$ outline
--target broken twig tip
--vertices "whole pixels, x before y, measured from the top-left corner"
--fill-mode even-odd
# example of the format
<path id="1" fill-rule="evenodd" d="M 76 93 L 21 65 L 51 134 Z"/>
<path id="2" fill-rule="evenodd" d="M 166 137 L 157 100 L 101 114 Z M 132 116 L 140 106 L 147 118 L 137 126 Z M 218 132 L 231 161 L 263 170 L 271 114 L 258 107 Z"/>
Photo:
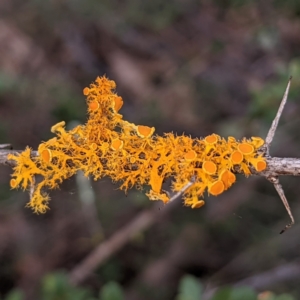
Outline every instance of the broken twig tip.
<path id="1" fill-rule="evenodd" d="M 282 234 L 292 227 L 294 224 L 294 222 L 287 224 L 284 229 L 280 231 L 280 234 Z"/>

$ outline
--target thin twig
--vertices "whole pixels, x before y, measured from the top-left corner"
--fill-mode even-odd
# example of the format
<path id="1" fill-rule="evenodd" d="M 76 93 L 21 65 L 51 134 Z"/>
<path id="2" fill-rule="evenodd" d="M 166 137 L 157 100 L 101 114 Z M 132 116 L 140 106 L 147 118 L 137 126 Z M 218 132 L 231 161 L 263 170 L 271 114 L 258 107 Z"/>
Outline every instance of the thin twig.
<path id="1" fill-rule="evenodd" d="M 194 178 L 192 178 L 192 180 L 187 183 L 183 188 L 172 196 L 169 200 L 169 202 L 171 202 L 177 199 L 182 196 L 184 192 L 192 186 L 195 182 Z"/>
<path id="2" fill-rule="evenodd" d="M 12 145 L 10 144 L 0 144 L 0 149 L 6 149 L 4 148 L 8 149 L 12 149 Z"/>
<path id="3" fill-rule="evenodd" d="M 289 91 L 292 77 L 290 77 L 286 88 L 285 92 L 278 110 L 276 116 L 273 121 L 268 133 L 265 141 L 265 145 L 267 150 L 266 154 L 269 156 L 269 151 L 270 145 L 273 140 L 278 124 L 284 108 L 287 101 Z"/>
<path id="4" fill-rule="evenodd" d="M 30 199 L 32 199 L 35 189 L 35 175 L 34 177 L 33 175 L 32 180 L 30 184 L 30 186 L 29 193 Z"/>
<path id="5" fill-rule="evenodd" d="M 150 227 L 154 222 L 161 220 L 164 215 L 166 214 L 178 204 L 178 202 L 174 200 L 179 198 L 183 193 L 187 189 L 194 183 L 189 182 L 183 189 L 171 198 L 172 202 L 168 204 L 159 212 L 158 211 L 162 204 L 155 204 L 152 209 L 147 210 L 143 211 L 128 224 L 120 229 L 112 236 L 102 243 L 97 247 L 80 263 L 69 273 L 69 280 L 72 284 L 77 285 L 84 281 L 103 261 L 107 259 L 115 253 L 127 243 L 134 236 Z"/>
<path id="6" fill-rule="evenodd" d="M 267 167 L 263 172 L 258 172 L 252 167 L 251 170 L 252 174 L 265 177 L 280 176 L 300 176 L 300 158 L 293 158 L 271 157 L 266 157 Z M 15 161 L 10 160 L 6 159 L 8 154 L 17 154 L 23 152 L 22 150 L 0 150 L 0 164 L 7 165 L 11 166 L 11 167 L 15 166 Z M 37 151 L 31 151 L 31 157 L 37 157 Z M 177 197 L 177 192 L 171 199 L 175 196 Z M 188 188 L 191 186 L 189 185 L 186 187 Z"/>
<path id="7" fill-rule="evenodd" d="M 270 270 L 255 275 L 251 277 L 246 278 L 236 283 L 233 287 L 249 286 L 255 289 L 260 289 L 262 290 L 281 282 L 286 281 L 291 282 L 293 279 L 297 282 L 300 275 L 300 262 L 293 262 L 278 266 Z"/>
<path id="8" fill-rule="evenodd" d="M 256 244 L 249 248 L 245 249 L 236 255 L 212 276 L 205 282 L 205 289 L 203 297 L 203 300 L 207 300 L 212 298 L 214 293 L 220 288 L 222 287 L 226 274 L 231 274 L 231 278 L 241 278 L 237 282 L 225 280 L 226 284 L 230 284 L 232 287 L 245 286 L 249 286 L 256 290 L 265 290 L 270 288 L 281 282 L 289 281 L 293 278 L 298 279 L 300 275 L 300 261 L 294 261 L 290 264 L 282 264 L 271 269 L 266 271 L 260 270 L 261 273 L 242 279 L 241 274 L 252 274 L 257 273 L 257 266 L 263 267 L 261 263 L 264 258 L 260 254 L 263 248 L 267 252 L 273 249 L 278 249 L 278 246 L 282 244 L 286 245 L 284 252 L 293 250 L 296 246 L 298 244 L 295 238 L 300 232 L 300 224 L 293 227 L 294 234 L 288 234 L 284 236 L 275 236 Z M 294 268 L 290 268 L 293 264 Z M 297 273 L 293 271 L 297 269 Z"/>
<path id="9" fill-rule="evenodd" d="M 237 288 L 246 286 L 258 290 L 264 290 L 283 282 L 290 282 L 294 279 L 296 283 L 300 275 L 300 262 L 293 262 L 291 263 L 283 264 L 267 271 L 252 276 L 241 280 L 234 284 L 233 287 Z M 202 296 L 204 300 L 212 299 L 211 298 L 221 286 L 219 287 L 210 287 L 206 290 L 204 295 Z"/>
<path id="10" fill-rule="evenodd" d="M 11 160 L 8 160 L 7 157 L 8 154 L 12 154 L 16 155 L 19 154 L 25 150 L 0 150 L 0 164 L 7 165 L 13 167 L 15 166 L 15 161 Z M 31 157 L 33 158 L 38 156 L 38 152 L 33 150 L 31 152 Z"/>
<path id="11" fill-rule="evenodd" d="M 104 237 L 104 231 L 102 226 L 100 220 L 97 215 L 96 201 L 96 197 L 94 189 L 91 186 L 89 178 L 85 176 L 82 171 L 78 171 L 75 175 L 78 192 L 78 197 L 81 203 L 82 210 L 84 215 L 86 219 L 86 223 L 91 235 L 98 238 L 102 240 Z"/>

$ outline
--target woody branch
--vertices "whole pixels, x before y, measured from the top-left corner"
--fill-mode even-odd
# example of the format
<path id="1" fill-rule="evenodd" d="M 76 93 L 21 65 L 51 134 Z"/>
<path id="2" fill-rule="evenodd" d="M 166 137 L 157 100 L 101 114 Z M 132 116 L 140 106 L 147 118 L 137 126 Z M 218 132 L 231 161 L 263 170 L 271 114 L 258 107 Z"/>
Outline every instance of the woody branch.
<path id="1" fill-rule="evenodd" d="M 267 157 L 267 169 L 261 172 L 258 172 L 253 169 L 251 169 L 252 174 L 265 177 L 288 176 L 300 176 L 300 158 L 289 158 L 271 157 Z M 5 150 L 1 149 L 0 152 L 0 164 L 9 166 L 14 167 L 15 162 L 7 159 L 7 154 L 13 154 L 20 153 L 24 150 Z M 32 157 L 38 156 L 37 151 L 32 151 L 31 153 Z"/>

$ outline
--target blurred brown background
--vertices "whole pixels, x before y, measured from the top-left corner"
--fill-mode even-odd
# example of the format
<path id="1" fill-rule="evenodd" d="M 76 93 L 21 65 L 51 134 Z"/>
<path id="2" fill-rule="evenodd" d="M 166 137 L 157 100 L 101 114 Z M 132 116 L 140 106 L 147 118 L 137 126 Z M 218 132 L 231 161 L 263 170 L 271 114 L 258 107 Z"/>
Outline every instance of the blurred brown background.
<path id="1" fill-rule="evenodd" d="M 28 145 L 35 150 L 41 141 L 51 138 L 50 126 L 64 119 L 70 127 L 77 122 L 84 123 L 86 119 L 85 100 L 81 90 L 99 76 L 106 75 L 117 82 L 117 92 L 124 98 L 123 117 L 134 123 L 155 126 L 158 134 L 171 131 L 202 137 L 214 132 L 225 137 L 231 135 L 236 137 L 265 136 L 276 112 L 290 74 L 294 77 L 289 98 L 271 150 L 273 156 L 298 157 L 300 153 L 300 1 L 178 0 L 169 1 L 117 0 L 57 0 L 41 1 L 0 0 L 0 143 L 11 143 L 15 149 L 23 149 Z M 259 291 L 272 290 L 278 293 L 287 292 L 300 299 L 300 275 L 288 266 L 299 264 L 300 178 L 281 178 L 282 183 L 296 220 L 296 225 L 282 236 L 278 234 L 289 220 L 286 212 L 272 185 L 261 177 L 244 179 L 241 175 L 236 184 L 220 197 L 209 197 L 204 208 L 197 210 L 183 207 L 180 202 L 167 212 L 157 209 L 158 221 L 128 241 L 124 246 L 98 265 L 94 272 L 81 285 L 97 292 L 107 282 L 116 281 L 123 287 L 127 299 L 173 299 L 180 279 L 186 274 L 193 274 L 205 285 L 207 291 L 224 284 L 235 285 L 254 276 L 261 276 L 258 284 L 245 282 Z M 126 195 L 107 179 L 97 182 L 84 180 L 80 175 L 64 183 L 59 190 L 51 192 L 51 210 L 44 215 L 35 215 L 25 206 L 29 196 L 21 191 L 10 191 L 10 168 L 2 166 L 0 170 L 0 295 L 4 295 L 14 288 L 23 289 L 27 299 L 36 299 L 42 279 L 46 274 L 60 270 L 70 271 L 84 259 L 95 247 L 120 230 L 140 213 L 154 206 L 141 191 L 132 190 Z M 271 277 L 275 269 L 287 270 L 280 279 Z"/>

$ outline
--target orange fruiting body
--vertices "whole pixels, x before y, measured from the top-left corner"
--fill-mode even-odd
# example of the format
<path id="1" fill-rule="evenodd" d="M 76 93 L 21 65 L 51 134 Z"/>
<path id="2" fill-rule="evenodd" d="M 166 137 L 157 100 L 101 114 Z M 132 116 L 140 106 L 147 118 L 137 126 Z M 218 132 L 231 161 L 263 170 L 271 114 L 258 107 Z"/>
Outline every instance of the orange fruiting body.
<path id="1" fill-rule="evenodd" d="M 206 137 L 204 138 L 206 139 L 204 139 L 206 143 L 210 144 L 214 144 L 217 143 L 218 139 L 218 136 L 214 134 L 213 134 L 211 135 L 210 135 Z"/>
<path id="2" fill-rule="evenodd" d="M 51 162 L 52 158 L 52 154 L 50 150 L 48 149 L 46 149 L 42 151 L 40 155 L 41 155 L 42 159 L 47 163 Z"/>
<path id="3" fill-rule="evenodd" d="M 119 140 L 120 139 L 116 139 L 114 140 L 113 140 L 111 144 L 111 148 L 114 150 L 118 150 L 122 149 L 123 145 L 123 141 Z"/>
<path id="4" fill-rule="evenodd" d="M 205 202 L 202 200 L 201 200 L 197 202 L 193 204 L 192 204 L 191 208 L 194 208 L 192 209 L 203 207 L 201 206 L 205 205 Z"/>
<path id="5" fill-rule="evenodd" d="M 137 127 L 136 125 L 137 133 L 140 137 L 145 138 L 151 137 L 154 132 L 154 127 L 150 127 L 141 125 L 138 125 Z"/>
<path id="6" fill-rule="evenodd" d="M 238 149 L 241 153 L 245 155 L 249 155 L 253 153 L 254 152 L 254 148 L 251 144 L 247 143 L 243 143 L 238 145 Z"/>
<path id="7" fill-rule="evenodd" d="M 17 183 L 16 179 L 12 178 L 10 181 L 10 184 L 11 188 L 16 188 L 17 187 Z"/>
<path id="8" fill-rule="evenodd" d="M 267 166 L 266 161 L 265 161 L 261 160 L 263 161 L 258 161 L 255 166 L 255 169 L 259 172 L 260 172 L 266 169 Z"/>
<path id="9" fill-rule="evenodd" d="M 209 188 L 208 190 L 210 194 L 215 195 L 215 196 L 220 194 L 223 193 L 224 189 L 225 189 L 224 184 L 222 181 L 218 180 L 219 181 L 214 182 Z"/>
<path id="10" fill-rule="evenodd" d="M 122 97 L 118 96 L 114 99 L 114 108 L 115 112 L 117 112 L 121 109 L 123 105 L 123 101 Z"/>
<path id="11" fill-rule="evenodd" d="M 220 175 L 219 178 L 224 184 L 225 189 L 229 188 L 236 180 L 236 176 L 231 171 L 227 170 L 223 170 Z"/>
<path id="12" fill-rule="evenodd" d="M 88 87 L 85 87 L 83 90 L 83 94 L 86 96 L 89 94 L 90 90 Z"/>
<path id="13" fill-rule="evenodd" d="M 202 166 L 203 171 L 207 174 L 212 175 L 216 173 L 217 169 L 217 168 L 216 164 L 210 161 L 205 161 Z"/>
<path id="14" fill-rule="evenodd" d="M 97 101 L 93 101 L 89 103 L 89 108 L 91 111 L 95 111 L 99 109 L 100 105 Z"/>
<path id="15" fill-rule="evenodd" d="M 190 151 L 184 154 L 184 157 L 186 161 L 192 161 L 196 159 L 197 158 L 197 154 L 194 150 L 190 150 Z"/>
<path id="16" fill-rule="evenodd" d="M 243 157 L 244 158 L 242 153 L 239 151 L 234 151 L 233 153 L 232 151 L 231 157 L 230 157 L 233 164 L 239 164 L 243 161 Z"/>

